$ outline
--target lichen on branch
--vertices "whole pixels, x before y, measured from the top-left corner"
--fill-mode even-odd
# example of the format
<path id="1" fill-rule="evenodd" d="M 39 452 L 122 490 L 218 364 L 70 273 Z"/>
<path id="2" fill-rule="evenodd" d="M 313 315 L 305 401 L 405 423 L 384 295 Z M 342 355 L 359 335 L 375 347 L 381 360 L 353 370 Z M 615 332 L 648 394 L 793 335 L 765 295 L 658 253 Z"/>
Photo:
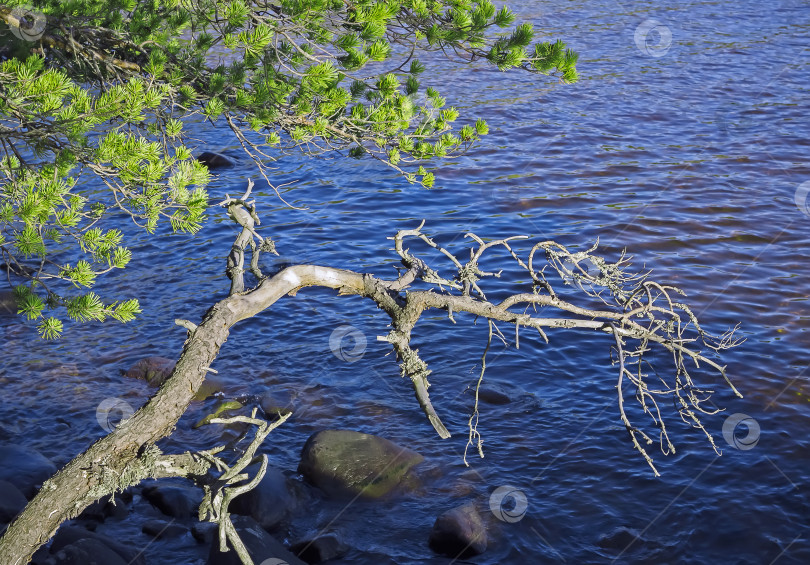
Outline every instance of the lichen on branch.
<path id="1" fill-rule="evenodd" d="M 517 346 L 519 333 L 530 327 L 549 342 L 551 330 L 563 328 L 601 331 L 614 337 L 618 374 L 618 411 L 633 444 L 657 474 L 653 461 L 640 442 L 652 443 L 652 437 L 630 421 L 625 408 L 625 382 L 632 384 L 637 402 L 658 431 L 664 453 L 674 452 L 660 400 L 676 399 L 675 412 L 685 421 L 703 431 L 717 449 L 700 416 L 716 412 L 704 406 L 712 392 L 692 374 L 701 365 L 722 376 L 735 394 L 739 395 L 715 356 L 739 344 L 732 330 L 716 337 L 709 334 L 686 305 L 672 299 L 682 291 L 649 279 L 649 273 L 632 274 L 626 256 L 613 263 L 595 254 L 597 246 L 575 254 L 551 240 L 533 245 L 525 261 L 511 246 L 527 238 L 520 236 L 487 241 L 474 234 L 467 234 L 472 243 L 466 262 L 422 232 L 423 225 L 399 232 L 392 238 L 405 270 L 390 279 L 327 266 L 293 265 L 267 278 L 259 274 L 256 287 L 233 292 L 207 310 L 199 324 L 180 319 L 176 323 L 188 331 L 183 351 L 171 375 L 147 403 L 50 478 L 0 538 L 0 553 L 12 564 L 24 563 L 53 534 L 61 523 L 76 516 L 93 501 L 149 478 L 185 476 L 206 489 L 199 517 L 219 523 L 221 547 L 232 546 L 246 565 L 252 563 L 228 516 L 229 501 L 257 485 L 267 464 L 267 457 L 256 452 L 271 430 L 285 421 L 286 415 L 272 425 L 257 418 L 255 413 L 208 420 L 213 423 L 241 422 L 253 426 L 254 437 L 235 463 L 228 465 L 219 453 L 232 446 L 219 446 L 196 453 L 162 454 L 154 444 L 171 433 L 199 390 L 233 325 L 262 313 L 284 298 L 311 286 L 336 290 L 339 296 L 357 295 L 371 300 L 389 316 L 392 328 L 386 338 L 399 360 L 402 374 L 409 377 L 422 410 L 441 437 L 450 437 L 428 395 L 429 365 L 411 345 L 412 332 L 425 311 L 444 310 L 452 324 L 454 313 L 468 313 L 488 321 L 488 335 L 476 388 L 481 384 L 486 367 L 486 354 L 494 336 L 504 337 L 497 323 L 514 325 Z M 226 199 L 230 217 L 243 228 L 237 239 L 241 251 L 257 237 L 258 215 L 249 201 L 249 189 L 242 199 Z M 528 282 L 508 281 L 499 273 L 481 270 L 479 261 L 495 250 L 506 250 L 504 267 L 511 262 L 528 273 Z M 421 243 L 451 266 L 456 274 L 444 277 L 425 260 L 404 247 L 407 238 Z M 645 355 L 655 347 L 671 353 L 676 371 L 669 376 L 656 373 L 656 385 L 648 373 L 652 368 Z M 563 300 L 558 281 L 549 280 L 554 273 L 579 296 L 603 305 L 597 308 Z M 469 421 L 468 447 L 474 444 L 483 457 L 477 401 Z M 485 290 L 493 280 L 513 293 L 498 302 L 488 300 Z M 243 472 L 250 463 L 260 463 L 259 473 L 251 478 Z M 229 257 L 227 272 L 235 276 L 234 265 Z"/>

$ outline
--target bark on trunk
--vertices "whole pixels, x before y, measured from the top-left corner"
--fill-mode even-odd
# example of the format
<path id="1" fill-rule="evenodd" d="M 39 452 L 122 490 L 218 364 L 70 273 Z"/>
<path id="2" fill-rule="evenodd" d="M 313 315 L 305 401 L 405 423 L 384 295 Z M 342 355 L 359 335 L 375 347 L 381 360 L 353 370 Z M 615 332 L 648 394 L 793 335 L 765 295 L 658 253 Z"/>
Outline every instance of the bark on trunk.
<path id="1" fill-rule="evenodd" d="M 516 338 L 521 327 L 535 328 L 547 340 L 542 328 L 579 328 L 613 333 L 620 356 L 620 377 L 626 377 L 642 395 L 639 400 L 653 418 L 667 444 L 672 450 L 656 399 L 677 397 L 690 421 L 713 441 L 696 414 L 713 413 L 701 407 L 712 391 L 697 387 L 686 367 L 687 359 L 705 365 L 719 373 L 739 397 L 722 366 L 704 355 L 692 344 L 698 340 L 718 352 L 738 345 L 732 330 L 716 338 L 702 331 L 690 309 L 669 297 L 677 289 L 625 274 L 623 259 L 612 265 L 586 251 L 574 255 L 552 241 L 533 246 L 527 266 L 508 246 L 509 239 L 484 242 L 472 235 L 481 246 L 466 265 L 417 230 L 398 232 L 394 246 L 408 270 L 395 281 L 384 281 L 368 274 L 312 265 L 290 266 L 249 292 L 233 294 L 208 310 L 199 326 L 183 320 L 176 322 L 190 331 L 174 372 L 149 402 L 107 436 L 98 441 L 49 479 L 0 540 L 1 565 L 21 565 L 52 536 L 62 522 L 75 517 L 93 501 L 150 478 L 173 476 L 198 477 L 206 475 L 211 462 L 194 454 L 162 455 L 154 443 L 170 434 L 194 397 L 234 324 L 256 315 L 286 295 L 308 286 L 319 286 L 369 298 L 390 316 L 392 328 L 386 339 L 397 353 L 403 375 L 411 378 L 418 401 L 440 437 L 450 436 L 431 404 L 428 393 L 430 369 L 411 345 L 411 332 L 424 311 L 441 308 L 453 322 L 453 313 L 462 312 L 515 325 Z M 476 264 L 484 250 L 497 245 L 505 245 L 519 265 L 530 273 L 533 292 L 512 295 L 498 304 L 488 301 L 475 281 L 484 276 L 498 275 L 481 271 Z M 541 273 L 534 270 L 532 257 L 541 248 L 550 256 L 549 262 L 564 281 L 572 272 L 564 269 L 564 260 L 590 258 L 600 266 L 598 275 L 580 274 L 574 279 L 585 294 L 611 304 L 600 291 L 588 292 L 586 288 L 609 288 L 614 303 L 608 311 L 585 308 L 559 299 Z M 638 368 L 649 345 L 657 345 L 674 355 L 677 367 L 674 383 L 653 390 L 646 386 L 647 373 L 628 371 L 624 358 L 631 358 Z M 416 236 L 451 258 L 459 273 L 455 280 L 444 279 L 401 246 L 405 235 Z M 241 289 L 244 246 L 247 238 L 243 236 L 231 257 L 229 273 Z M 651 459 L 635 438 L 636 432 L 653 441 L 629 423 L 622 404 L 623 392 L 620 378 L 618 390 L 620 414 L 636 446 L 655 472 Z M 528 311 L 514 312 L 509 308 L 548 307 L 562 313 L 562 317 L 539 317 Z M 441 290 L 406 290 L 409 284 L 417 279 Z M 636 349 L 625 349 L 624 340 L 638 340 Z M 244 215 L 234 218 L 251 233 Z M 690 337 L 684 332 L 693 324 L 697 337 Z M 229 199 L 223 204 L 245 206 Z M 641 279 L 629 291 L 624 286 Z M 462 291 L 457 296 L 444 288 Z M 632 318 L 645 318 L 644 325 Z M 471 434 L 477 434 L 471 419 Z M 536 292 L 543 287 L 549 294 Z M 685 315 L 692 323 L 684 324 Z"/>
<path id="2" fill-rule="evenodd" d="M 53 536 L 61 523 L 77 516 L 89 505 L 98 499 L 138 483 L 145 479 L 172 476 L 187 476 L 205 469 L 205 464 L 193 469 L 195 462 L 186 460 L 180 465 L 177 458 L 163 457 L 154 445 L 160 439 L 170 434 L 195 395 L 234 324 L 257 314 L 285 295 L 306 286 L 315 285 L 338 289 L 343 293 L 356 294 L 363 292 L 363 276 L 353 272 L 309 265 L 289 267 L 271 279 L 267 279 L 251 292 L 230 296 L 215 305 L 206 313 L 202 322 L 190 332 L 173 373 L 154 396 L 129 419 L 123 422 L 110 434 L 100 439 L 50 478 L 0 539 L 0 553 L 3 565 L 20 565 L 28 562 L 35 551 Z"/>

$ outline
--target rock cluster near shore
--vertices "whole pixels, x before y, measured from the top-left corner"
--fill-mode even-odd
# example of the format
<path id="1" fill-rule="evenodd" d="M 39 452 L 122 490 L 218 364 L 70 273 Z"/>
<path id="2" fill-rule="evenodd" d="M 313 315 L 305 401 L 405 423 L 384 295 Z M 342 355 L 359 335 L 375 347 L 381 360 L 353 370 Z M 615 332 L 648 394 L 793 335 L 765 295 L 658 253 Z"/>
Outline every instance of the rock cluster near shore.
<path id="1" fill-rule="evenodd" d="M 290 565 L 313 564 L 338 559 L 354 551 L 342 532 L 314 531 L 285 545 L 277 540 L 289 537 L 288 525 L 294 517 L 310 512 L 319 499 L 345 500 L 349 496 L 371 501 L 414 492 L 413 471 L 425 458 L 412 450 L 381 437 L 350 430 L 325 430 L 313 434 L 303 447 L 299 467 L 303 482 L 270 465 L 257 488 L 233 500 L 230 508 L 233 522 L 256 564 L 275 558 Z M 62 526 L 50 544 L 40 549 L 31 562 L 35 565 L 146 564 L 137 551 L 102 533 L 104 521 L 125 519 L 132 504 L 139 505 L 139 513 L 154 516 L 142 522 L 141 532 L 153 539 L 179 544 L 185 538 L 208 546 L 206 565 L 239 565 L 234 551 L 220 552 L 216 525 L 195 520 L 203 492 L 188 481 L 164 480 L 146 482 L 117 495 L 114 501 L 101 500 L 87 508 L 77 520 Z M 44 480 L 55 472 L 56 466 L 40 453 L 20 446 L 0 446 L 0 522 L 7 523 L 20 511 Z M 456 557 L 476 555 L 487 549 L 487 534 L 484 522 L 472 503 L 451 509 L 439 516 L 424 544 L 436 552 Z M 258 467 L 254 465 L 246 470 L 252 476 Z"/>
<path id="2" fill-rule="evenodd" d="M 425 486 L 445 474 L 437 468 L 423 468 L 424 457 L 416 451 L 382 437 L 353 430 L 328 429 L 314 432 L 303 445 L 297 470 L 269 466 L 257 487 L 233 500 L 229 508 L 232 520 L 256 564 L 272 558 L 291 565 L 357 558 L 367 554 L 352 545 L 352 530 L 333 530 L 330 520 L 317 516 L 320 507 L 337 504 L 389 504 L 398 497 L 412 500 L 424 496 Z M 78 518 L 62 526 L 54 539 L 35 554 L 33 565 L 144 564 L 143 555 L 103 532 L 118 532 L 115 521 L 135 522 L 147 538 L 195 552 L 208 565 L 238 564 L 235 552 L 220 552 L 217 525 L 198 522 L 197 515 L 203 492 L 189 481 L 166 479 L 146 482 L 87 507 Z M 464 488 L 447 489 L 448 504 L 432 526 L 424 525 L 423 548 L 427 559 L 433 552 L 455 558 L 465 558 L 485 552 L 492 539 L 480 499 L 473 503 L 475 488 L 462 480 Z M 10 522 L 33 496 L 43 482 L 57 471 L 55 464 L 38 451 L 18 445 L 0 446 L 0 525 Z M 228 396 L 224 379 L 211 375 L 206 380 L 207 387 L 198 396 L 206 413 L 239 397 L 239 407 L 257 406 L 270 421 L 306 402 L 298 391 L 276 389 L 253 395 Z M 159 387 L 172 373 L 176 362 L 166 357 L 147 357 L 134 364 L 123 374 Z M 482 389 L 478 399 L 496 405 L 510 402 L 510 395 L 498 389 Z M 245 469 L 249 476 L 254 476 L 259 466 L 254 464 Z M 228 426 L 221 427 L 222 438 L 233 435 Z M 215 400 L 205 401 L 210 395 L 217 395 Z M 307 524 L 305 532 L 299 525 Z"/>

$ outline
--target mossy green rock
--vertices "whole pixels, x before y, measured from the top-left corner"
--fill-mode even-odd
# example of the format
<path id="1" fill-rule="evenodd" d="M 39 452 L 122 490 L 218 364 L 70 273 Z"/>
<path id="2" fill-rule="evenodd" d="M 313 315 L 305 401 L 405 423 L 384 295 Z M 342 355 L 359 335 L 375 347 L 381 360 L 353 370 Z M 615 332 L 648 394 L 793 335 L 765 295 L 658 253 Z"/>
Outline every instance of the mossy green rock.
<path id="1" fill-rule="evenodd" d="M 201 401 L 224 391 L 225 389 L 225 383 L 223 380 L 211 375 L 207 375 L 194 397 L 194 401 Z"/>
<path id="2" fill-rule="evenodd" d="M 317 433 L 310 437 L 303 448 L 299 471 L 307 480 L 331 496 L 338 497 L 360 496 L 366 498 L 378 498 L 387 494 L 406 482 L 408 473 L 412 467 L 423 461 L 423 456 L 409 449 L 378 436 L 347 430 L 326 430 Z"/>
<path id="3" fill-rule="evenodd" d="M 229 401 L 223 401 L 219 403 L 213 412 L 207 415 L 192 426 L 196 429 L 211 422 L 211 420 L 219 418 L 226 418 L 231 416 L 230 412 L 232 411 L 241 409 L 243 406 L 240 402 L 233 400 Z"/>

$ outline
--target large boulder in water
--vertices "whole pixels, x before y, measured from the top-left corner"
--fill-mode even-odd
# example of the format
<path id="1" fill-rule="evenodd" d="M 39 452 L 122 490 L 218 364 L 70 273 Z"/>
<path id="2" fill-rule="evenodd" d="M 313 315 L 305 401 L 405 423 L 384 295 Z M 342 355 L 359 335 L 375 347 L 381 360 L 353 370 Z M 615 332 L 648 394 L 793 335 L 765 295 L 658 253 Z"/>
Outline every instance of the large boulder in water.
<path id="1" fill-rule="evenodd" d="M 487 547 L 487 533 L 486 528 L 480 515 L 472 503 L 449 510 L 437 518 L 430 535 L 429 542 L 430 548 L 439 553 L 454 557 L 468 557 L 483 553 Z"/>
<path id="2" fill-rule="evenodd" d="M 423 461 L 422 455 L 381 437 L 349 430 L 326 430 L 317 433 L 310 437 L 303 448 L 301 461 L 298 470 L 306 479 L 329 495 L 340 497 L 361 496 L 367 498 L 377 498 L 387 494 L 403 483 L 412 467 Z"/>

